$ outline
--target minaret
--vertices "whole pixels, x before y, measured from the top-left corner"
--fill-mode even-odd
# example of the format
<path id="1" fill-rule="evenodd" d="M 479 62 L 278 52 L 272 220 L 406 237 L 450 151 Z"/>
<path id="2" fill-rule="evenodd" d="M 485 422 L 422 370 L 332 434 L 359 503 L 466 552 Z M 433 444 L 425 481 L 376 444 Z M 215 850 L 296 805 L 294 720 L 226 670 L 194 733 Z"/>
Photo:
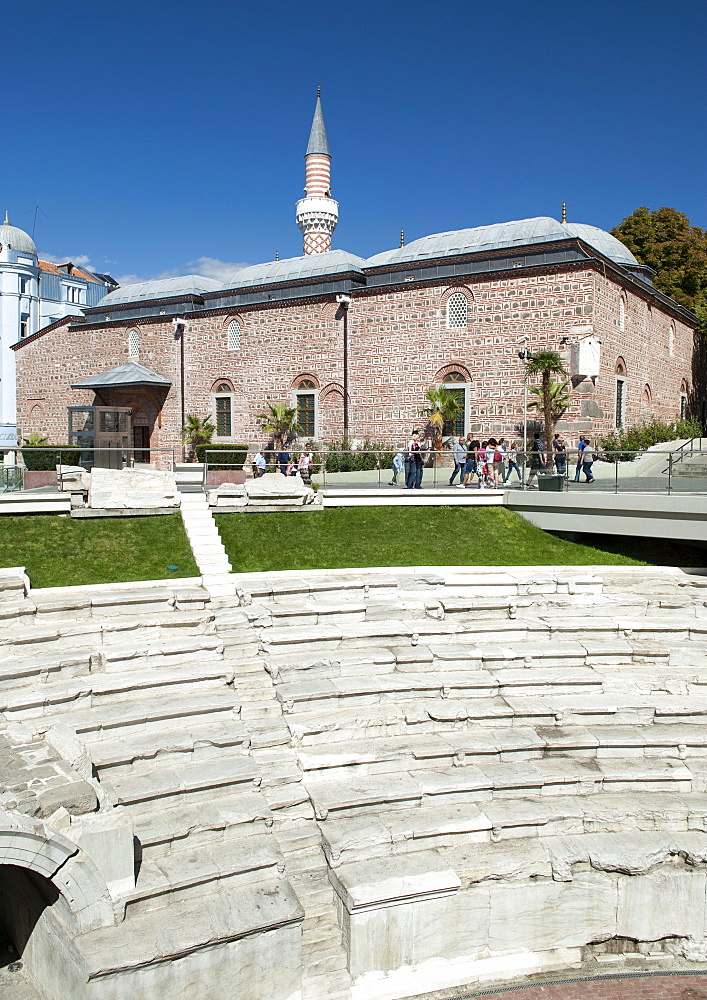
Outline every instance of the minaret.
<path id="1" fill-rule="evenodd" d="M 338 202 L 331 198 L 330 183 L 331 159 L 322 112 L 320 87 L 318 89 L 317 100 L 308 144 L 305 156 L 305 197 L 296 203 L 296 216 L 297 224 L 304 236 L 304 255 L 327 252 L 331 249 L 331 236 L 338 222 Z"/>

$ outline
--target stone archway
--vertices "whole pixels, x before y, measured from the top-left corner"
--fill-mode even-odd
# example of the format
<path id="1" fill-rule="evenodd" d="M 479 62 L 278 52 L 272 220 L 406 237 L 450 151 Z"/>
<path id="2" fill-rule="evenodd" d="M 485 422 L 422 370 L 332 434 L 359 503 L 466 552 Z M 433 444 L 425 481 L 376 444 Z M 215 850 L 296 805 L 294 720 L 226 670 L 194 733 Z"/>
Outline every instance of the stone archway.
<path id="1" fill-rule="evenodd" d="M 90 858 L 72 842 L 43 823 L 17 813 L 0 811 L 0 844 L 2 848 L 0 867 L 0 922 L 33 980 L 47 998 L 79 997 L 83 995 L 86 978 L 81 955 L 73 945 L 74 936 L 115 923 L 114 909 L 107 885 Z"/>

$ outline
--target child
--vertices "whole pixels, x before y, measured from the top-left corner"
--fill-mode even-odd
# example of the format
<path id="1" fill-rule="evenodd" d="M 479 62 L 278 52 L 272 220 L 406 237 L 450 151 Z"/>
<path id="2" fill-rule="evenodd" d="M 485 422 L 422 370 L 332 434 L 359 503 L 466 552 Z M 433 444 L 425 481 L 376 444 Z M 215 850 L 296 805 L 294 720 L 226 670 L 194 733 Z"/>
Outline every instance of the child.
<path id="1" fill-rule="evenodd" d="M 392 465 L 393 469 L 393 478 L 389 485 L 393 486 L 398 484 L 398 476 L 403 473 L 405 464 L 404 461 L 403 449 L 399 448 L 394 456 Z"/>

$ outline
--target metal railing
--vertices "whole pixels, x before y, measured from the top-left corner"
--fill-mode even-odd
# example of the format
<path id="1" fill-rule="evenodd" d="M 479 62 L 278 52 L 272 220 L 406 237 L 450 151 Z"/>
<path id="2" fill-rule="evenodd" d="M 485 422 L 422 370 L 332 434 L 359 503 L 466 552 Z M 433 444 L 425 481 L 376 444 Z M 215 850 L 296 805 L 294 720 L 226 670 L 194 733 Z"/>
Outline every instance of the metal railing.
<path id="1" fill-rule="evenodd" d="M 609 451 L 593 449 L 592 488 L 605 492 L 682 492 L 707 493 L 707 448 L 703 452 L 697 444 L 702 439 L 696 438 L 679 448 Z M 403 467 L 396 474 L 392 463 L 397 449 L 385 450 L 312 450 L 311 479 L 321 488 L 348 488 L 386 490 L 391 487 L 407 488 L 409 468 L 406 455 L 402 453 Z M 584 488 L 586 477 L 581 468 L 577 479 L 577 461 L 581 453 L 576 449 L 567 449 L 564 462 L 560 456 L 546 454 L 546 461 L 539 466 L 530 451 L 517 453 L 517 463 L 521 475 L 520 482 L 515 471 L 510 482 L 508 458 L 496 466 L 500 488 L 526 488 L 530 477 L 532 487 L 561 489 L 567 491 Z M 451 452 L 445 449 L 439 452 L 431 450 L 423 452 L 421 488 L 426 489 L 449 488 L 451 478 L 457 486 L 465 473 L 456 471 Z M 228 462 L 226 453 L 220 450 L 211 453 L 207 450 L 202 470 L 202 482 L 205 486 L 214 465 L 223 470 L 244 471 L 249 478 L 253 473 L 254 452 L 248 452 L 246 459 Z M 293 447 L 289 452 L 290 459 L 281 469 L 276 460 L 276 453 L 263 451 L 267 463 L 264 474 L 297 473 L 302 451 Z M 704 477 L 691 479 L 676 467 L 686 458 L 694 458 L 705 455 Z M 471 488 L 497 486 L 492 478 L 475 471 L 469 478 Z M 648 469 L 636 462 L 641 456 L 652 460 Z M 555 482 L 549 483 L 548 476 L 555 477 Z"/>
<path id="2" fill-rule="evenodd" d="M 44 445 L 46 446 L 25 446 L 8 450 L 15 454 L 15 465 L 10 465 L 6 458 L 3 473 L 9 474 L 12 470 L 21 476 L 23 485 L 14 489 L 37 488 L 27 485 L 27 473 L 45 472 L 50 476 L 56 474 L 58 488 L 63 491 L 65 481 L 68 485 L 72 475 L 67 468 L 80 468 L 89 473 L 93 467 L 120 469 L 148 466 L 165 471 L 175 471 L 175 450 L 167 448 L 128 447 L 124 448 Z M 41 456 L 47 456 L 45 460 L 36 460 Z"/>

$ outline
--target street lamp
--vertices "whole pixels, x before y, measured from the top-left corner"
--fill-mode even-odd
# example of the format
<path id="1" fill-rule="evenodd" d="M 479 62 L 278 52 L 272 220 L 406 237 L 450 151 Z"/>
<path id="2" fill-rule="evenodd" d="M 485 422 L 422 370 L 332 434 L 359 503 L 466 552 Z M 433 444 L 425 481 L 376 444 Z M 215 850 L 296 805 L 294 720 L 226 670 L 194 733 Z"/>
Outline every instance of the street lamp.
<path id="1" fill-rule="evenodd" d="M 348 312 L 351 301 L 351 297 L 346 294 L 337 294 L 336 299 L 343 317 L 343 433 L 344 441 L 348 441 L 349 437 L 348 394 Z"/>
<path id="2" fill-rule="evenodd" d="M 524 464 L 527 451 L 527 404 L 528 382 L 527 362 L 531 357 L 527 344 L 528 337 L 525 335 L 519 339 L 518 343 L 523 345 L 517 353 L 519 358 L 524 366 L 524 380 L 523 403 L 523 442 Z"/>

